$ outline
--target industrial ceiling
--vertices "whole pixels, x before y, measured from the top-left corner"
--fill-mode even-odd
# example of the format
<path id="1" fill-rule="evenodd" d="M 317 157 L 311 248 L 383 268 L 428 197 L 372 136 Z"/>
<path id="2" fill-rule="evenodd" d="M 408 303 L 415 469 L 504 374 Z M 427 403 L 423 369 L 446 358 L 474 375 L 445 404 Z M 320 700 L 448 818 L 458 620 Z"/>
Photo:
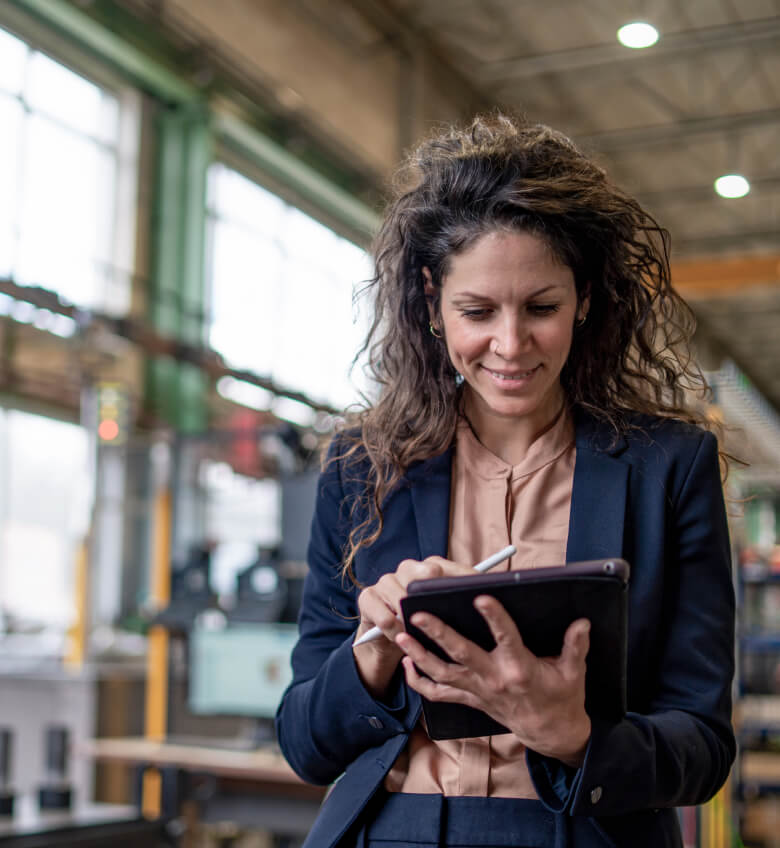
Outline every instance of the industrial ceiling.
<path id="1" fill-rule="evenodd" d="M 615 179 L 637 195 L 673 231 L 676 256 L 777 251 L 780 246 L 780 3 L 775 0 L 658 0 L 644 3 L 633 0 L 437 0 L 390 0 L 398 14 L 430 44 L 489 101 L 524 112 L 528 117 L 567 131 L 583 148 L 596 153 Z M 650 21 L 660 32 L 660 40 L 652 47 L 636 51 L 618 44 L 615 34 L 621 25 L 639 19 Z M 747 176 L 753 188 L 748 196 L 737 200 L 720 199 L 712 189 L 715 178 L 734 172 Z"/>

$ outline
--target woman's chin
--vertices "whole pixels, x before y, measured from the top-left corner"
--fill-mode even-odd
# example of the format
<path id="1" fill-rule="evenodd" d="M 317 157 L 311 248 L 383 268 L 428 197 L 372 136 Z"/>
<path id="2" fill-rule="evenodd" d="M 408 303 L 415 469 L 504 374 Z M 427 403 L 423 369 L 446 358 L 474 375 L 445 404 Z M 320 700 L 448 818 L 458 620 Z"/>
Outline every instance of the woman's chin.
<path id="1" fill-rule="evenodd" d="M 467 386 L 467 394 L 466 409 L 471 408 L 475 414 L 505 419 L 537 419 L 544 420 L 555 415 L 560 408 L 562 398 L 560 386 L 543 393 L 539 391 L 520 388 L 514 390 L 494 387 L 490 385 L 476 392 L 472 386 Z"/>

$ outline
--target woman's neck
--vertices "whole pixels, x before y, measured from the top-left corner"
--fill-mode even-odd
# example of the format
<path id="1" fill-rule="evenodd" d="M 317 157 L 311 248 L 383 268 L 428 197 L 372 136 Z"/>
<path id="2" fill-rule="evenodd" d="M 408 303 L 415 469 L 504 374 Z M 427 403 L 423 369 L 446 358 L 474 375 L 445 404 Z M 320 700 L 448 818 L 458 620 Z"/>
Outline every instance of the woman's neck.
<path id="1" fill-rule="evenodd" d="M 522 463 L 533 443 L 556 425 L 566 408 L 565 399 L 562 392 L 546 415 L 517 417 L 499 416 L 481 411 L 479 405 L 472 402 L 467 394 L 464 398 L 463 414 L 474 434 L 482 445 L 505 462 L 513 466 Z"/>

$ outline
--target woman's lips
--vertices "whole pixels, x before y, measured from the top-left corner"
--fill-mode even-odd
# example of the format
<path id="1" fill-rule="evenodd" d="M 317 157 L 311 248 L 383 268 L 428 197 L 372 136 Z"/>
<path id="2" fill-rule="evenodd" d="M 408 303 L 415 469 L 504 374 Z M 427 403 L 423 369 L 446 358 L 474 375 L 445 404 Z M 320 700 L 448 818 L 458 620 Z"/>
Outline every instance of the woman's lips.
<path id="1" fill-rule="evenodd" d="M 495 371 L 484 366 L 483 367 L 488 373 L 492 377 L 498 382 L 509 384 L 515 382 L 522 382 L 531 378 L 536 372 L 540 366 L 537 365 L 533 368 L 528 370 L 508 372 L 502 371 Z"/>

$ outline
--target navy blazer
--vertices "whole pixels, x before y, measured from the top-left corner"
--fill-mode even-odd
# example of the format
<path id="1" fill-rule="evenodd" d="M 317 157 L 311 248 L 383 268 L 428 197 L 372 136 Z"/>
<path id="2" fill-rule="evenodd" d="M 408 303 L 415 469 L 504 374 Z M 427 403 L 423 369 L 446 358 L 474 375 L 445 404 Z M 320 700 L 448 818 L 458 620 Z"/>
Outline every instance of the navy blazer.
<path id="1" fill-rule="evenodd" d="M 610 844 L 635 848 L 681 845 L 674 807 L 701 803 L 712 797 L 725 781 L 736 750 L 731 724 L 731 688 L 734 669 L 734 601 L 730 551 L 715 437 L 703 430 L 672 421 L 637 416 L 638 427 L 614 442 L 614 433 L 580 412 L 575 421 L 577 444 L 566 561 L 622 556 L 632 565 L 629 588 L 627 716 L 616 724 L 595 720 L 583 765 L 578 770 L 528 750 L 527 763 L 542 804 L 556 813 L 590 817 Z M 361 684 L 350 647 L 358 624 L 357 589 L 339 575 L 348 530 L 365 515 L 365 468 L 336 461 L 327 466 L 320 479 L 309 549 L 309 564 L 300 617 L 300 639 L 292 656 L 293 678 L 277 714 L 277 732 L 282 751 L 295 771 L 307 782 L 325 784 L 336 781 L 308 837 L 304 848 L 335 848 L 383 780 L 421 714 L 420 696 L 406 686 L 400 668 L 383 703 L 375 700 Z M 447 554 L 452 451 L 414 465 L 383 504 L 384 528 L 376 543 L 356 555 L 355 572 L 362 585 L 371 585 L 405 559 Z"/>

